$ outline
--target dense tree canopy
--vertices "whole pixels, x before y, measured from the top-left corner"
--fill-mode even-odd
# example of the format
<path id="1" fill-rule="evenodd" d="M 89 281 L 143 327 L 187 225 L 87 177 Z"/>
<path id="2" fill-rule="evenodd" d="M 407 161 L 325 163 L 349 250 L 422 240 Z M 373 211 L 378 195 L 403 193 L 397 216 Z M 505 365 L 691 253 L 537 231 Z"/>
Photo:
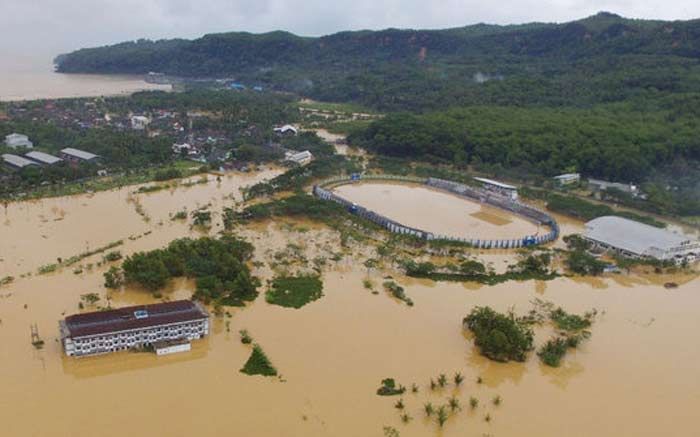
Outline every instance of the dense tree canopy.
<path id="1" fill-rule="evenodd" d="M 232 236 L 224 236 L 219 239 L 205 237 L 195 240 L 187 238 L 175 240 L 164 249 L 136 253 L 126 258 L 122 266 L 125 282 L 135 283 L 154 291 L 165 287 L 171 278 L 183 276 L 196 279 L 196 287 L 195 297 L 206 302 L 214 302 L 229 305 L 240 305 L 245 301 L 253 300 L 257 295 L 258 280 L 252 277 L 245 263 L 252 257 L 253 247 L 250 243 Z"/>
<path id="2" fill-rule="evenodd" d="M 614 105 L 593 110 L 501 107 L 469 107 L 419 115 L 405 113 L 391 114 L 350 137 L 352 143 L 384 155 L 444 161 L 459 164 L 487 163 L 526 168 L 529 172 L 551 176 L 568 171 L 579 171 L 587 175 L 627 181 L 638 181 L 648 175 L 653 167 L 671 162 L 678 156 L 691 160 L 700 160 L 700 124 L 694 116 L 684 116 L 669 112 L 641 112 L 623 105 Z"/>

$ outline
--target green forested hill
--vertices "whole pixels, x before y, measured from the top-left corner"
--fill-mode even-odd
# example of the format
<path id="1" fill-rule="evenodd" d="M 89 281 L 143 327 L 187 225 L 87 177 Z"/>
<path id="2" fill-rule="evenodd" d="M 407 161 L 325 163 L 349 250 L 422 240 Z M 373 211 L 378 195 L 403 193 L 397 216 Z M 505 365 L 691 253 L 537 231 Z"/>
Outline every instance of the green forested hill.
<path id="1" fill-rule="evenodd" d="M 317 38 L 306 38 L 283 32 L 261 34 L 237 33 L 211 34 L 195 40 L 138 41 L 78 51 L 57 57 L 58 71 L 81 73 L 145 73 L 151 71 L 186 77 L 233 77 L 327 100 L 360 102 L 384 110 L 404 109 L 418 111 L 468 104 L 493 104 L 581 106 L 624 100 L 632 97 L 700 91 L 700 21 L 667 22 L 630 20 L 606 12 L 582 20 L 561 24 L 536 23 L 514 26 L 477 25 L 445 30 L 397 30 L 342 32 Z"/>
<path id="2" fill-rule="evenodd" d="M 259 84 L 321 100 L 360 103 L 390 114 L 349 136 L 350 142 L 386 156 L 492 169 L 495 175 L 512 174 L 542 177 L 575 170 L 587 176 L 641 183 L 651 199 L 644 206 L 655 211 L 692 215 L 700 213 L 700 20 L 670 22 L 628 19 L 606 12 L 580 20 L 561 24 L 535 23 L 510 26 L 478 25 L 442 30 L 398 30 L 343 32 L 318 38 L 305 38 L 282 32 L 262 34 L 234 33 L 208 35 L 196 40 L 140 41 L 78 51 L 58 58 L 58 69 L 65 72 L 142 73 L 153 71 L 188 77 L 231 77 L 248 84 Z"/>

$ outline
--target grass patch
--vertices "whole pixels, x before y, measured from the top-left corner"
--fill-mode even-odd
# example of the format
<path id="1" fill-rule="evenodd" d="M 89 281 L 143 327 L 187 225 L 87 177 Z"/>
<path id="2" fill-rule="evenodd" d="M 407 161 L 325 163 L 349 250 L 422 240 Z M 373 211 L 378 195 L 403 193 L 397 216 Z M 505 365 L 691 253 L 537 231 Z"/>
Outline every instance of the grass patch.
<path id="1" fill-rule="evenodd" d="M 271 304 L 298 309 L 311 302 L 320 299 L 323 295 L 323 284 L 319 276 L 313 275 L 301 275 L 299 276 L 284 276 L 273 279 L 266 294 L 266 301 Z"/>

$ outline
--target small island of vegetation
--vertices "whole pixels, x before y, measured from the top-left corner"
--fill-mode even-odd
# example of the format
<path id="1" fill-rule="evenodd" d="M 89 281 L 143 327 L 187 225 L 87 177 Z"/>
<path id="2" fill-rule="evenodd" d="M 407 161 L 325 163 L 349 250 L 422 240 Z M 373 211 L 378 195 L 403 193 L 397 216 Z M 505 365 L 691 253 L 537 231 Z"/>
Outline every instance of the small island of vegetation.
<path id="1" fill-rule="evenodd" d="M 309 303 L 319 299 L 323 296 L 323 284 L 321 278 L 317 275 L 299 275 L 297 276 L 283 276 L 274 278 L 271 282 L 269 288 L 266 293 L 266 301 L 271 304 L 298 309 Z"/>

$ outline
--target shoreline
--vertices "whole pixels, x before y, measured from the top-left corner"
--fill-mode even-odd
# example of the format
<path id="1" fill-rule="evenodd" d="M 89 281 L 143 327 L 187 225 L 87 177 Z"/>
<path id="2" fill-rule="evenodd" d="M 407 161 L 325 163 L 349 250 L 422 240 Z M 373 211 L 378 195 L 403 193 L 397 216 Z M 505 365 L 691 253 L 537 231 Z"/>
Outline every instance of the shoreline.
<path id="1" fill-rule="evenodd" d="M 173 84 L 157 84 L 147 82 L 143 76 L 137 75 L 81 74 L 73 74 L 38 70 L 40 71 L 10 71 L 0 76 L 0 103 L 7 103 L 33 101 L 80 98 L 94 98 L 128 96 L 134 93 L 144 91 L 159 91 L 173 92 Z"/>

